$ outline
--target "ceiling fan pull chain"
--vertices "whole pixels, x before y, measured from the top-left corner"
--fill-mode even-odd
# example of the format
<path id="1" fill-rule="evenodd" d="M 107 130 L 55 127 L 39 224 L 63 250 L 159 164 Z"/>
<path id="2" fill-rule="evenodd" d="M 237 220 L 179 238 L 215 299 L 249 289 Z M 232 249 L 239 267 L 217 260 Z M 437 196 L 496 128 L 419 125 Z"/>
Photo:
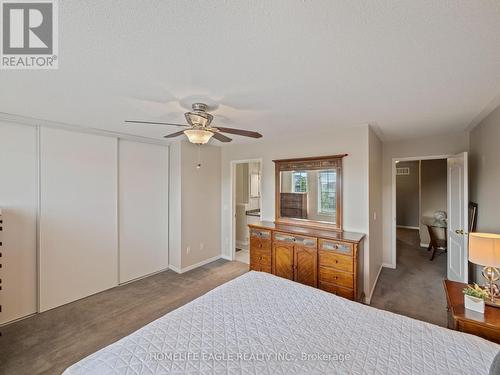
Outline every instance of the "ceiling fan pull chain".
<path id="1" fill-rule="evenodd" d="M 201 144 L 197 144 L 198 152 L 198 162 L 196 168 L 199 169 L 201 168 Z"/>

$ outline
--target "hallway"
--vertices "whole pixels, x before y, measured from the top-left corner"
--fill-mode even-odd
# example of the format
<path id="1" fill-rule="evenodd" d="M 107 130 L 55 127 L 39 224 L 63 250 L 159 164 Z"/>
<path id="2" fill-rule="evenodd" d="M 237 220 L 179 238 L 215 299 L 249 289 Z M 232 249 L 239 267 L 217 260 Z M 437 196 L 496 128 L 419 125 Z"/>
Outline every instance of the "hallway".
<path id="1" fill-rule="evenodd" d="M 420 246 L 418 231 L 409 229 L 397 229 L 397 269 L 383 268 L 371 300 L 371 306 L 442 326 L 447 327 L 446 299 L 443 287 L 443 281 L 446 277 L 446 254 L 440 254 L 430 261 L 430 252 Z"/>

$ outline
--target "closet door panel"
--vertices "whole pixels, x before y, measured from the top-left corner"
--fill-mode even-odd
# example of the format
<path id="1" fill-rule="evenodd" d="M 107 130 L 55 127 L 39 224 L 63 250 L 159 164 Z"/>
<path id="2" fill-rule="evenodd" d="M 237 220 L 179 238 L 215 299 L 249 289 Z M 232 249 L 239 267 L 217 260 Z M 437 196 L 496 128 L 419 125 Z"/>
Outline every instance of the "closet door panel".
<path id="1" fill-rule="evenodd" d="M 118 285 L 117 220 L 117 140 L 113 138 L 48 128 L 42 128 L 40 132 L 40 171 L 41 175 L 40 192 L 40 310 L 44 311 L 107 289 Z"/>
<path id="2" fill-rule="evenodd" d="M 119 215 L 120 283 L 126 282 L 168 268 L 168 148 L 163 146 L 119 140 Z"/>
<path id="3" fill-rule="evenodd" d="M 37 198 L 37 183 L 36 128 L 32 127 L 5 123 L 0 123 L 0 208 L 2 208 L 1 241 L 0 254 L 2 252 L 0 274 L 0 303 L 2 307 L 0 315 L 0 324 L 8 322 L 35 313 L 37 308 L 36 289 L 36 220 Z"/>

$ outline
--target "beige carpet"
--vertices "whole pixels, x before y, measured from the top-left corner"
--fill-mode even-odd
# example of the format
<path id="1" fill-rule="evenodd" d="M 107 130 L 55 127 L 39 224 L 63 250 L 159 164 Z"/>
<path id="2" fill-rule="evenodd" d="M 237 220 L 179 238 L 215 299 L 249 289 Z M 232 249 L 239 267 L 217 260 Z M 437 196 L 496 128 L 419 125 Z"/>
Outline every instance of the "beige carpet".
<path id="1" fill-rule="evenodd" d="M 447 327 L 446 297 L 443 287 L 443 281 L 446 277 L 446 254 L 437 255 L 433 261 L 429 261 L 431 253 L 419 246 L 418 230 L 397 229 L 397 269 L 383 268 L 371 301 L 371 306 L 411 317 L 420 320 Z"/>
<path id="2" fill-rule="evenodd" d="M 12 324 L 1 328 L 0 347 L 0 374 L 30 375 L 41 374 L 59 374 L 72 364 L 101 348 L 129 334 L 150 322 L 202 295 L 212 289 L 248 271 L 248 264 L 220 260 L 181 275 L 171 271 L 166 271 L 138 281 L 103 292 Z"/>

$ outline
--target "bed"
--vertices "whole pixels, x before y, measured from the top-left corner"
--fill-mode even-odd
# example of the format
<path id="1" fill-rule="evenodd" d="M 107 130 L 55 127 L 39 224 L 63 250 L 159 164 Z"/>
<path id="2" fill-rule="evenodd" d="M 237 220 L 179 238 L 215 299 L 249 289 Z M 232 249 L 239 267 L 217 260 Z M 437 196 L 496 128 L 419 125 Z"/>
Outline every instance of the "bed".
<path id="1" fill-rule="evenodd" d="M 64 375 L 88 374 L 330 374 L 487 374 L 494 358 L 500 349 L 499 345 L 475 336 L 461 333 L 350 301 L 325 292 L 265 273 L 251 271 L 213 290 L 199 298 L 171 312 L 124 338 L 74 364 L 65 371 Z"/>

